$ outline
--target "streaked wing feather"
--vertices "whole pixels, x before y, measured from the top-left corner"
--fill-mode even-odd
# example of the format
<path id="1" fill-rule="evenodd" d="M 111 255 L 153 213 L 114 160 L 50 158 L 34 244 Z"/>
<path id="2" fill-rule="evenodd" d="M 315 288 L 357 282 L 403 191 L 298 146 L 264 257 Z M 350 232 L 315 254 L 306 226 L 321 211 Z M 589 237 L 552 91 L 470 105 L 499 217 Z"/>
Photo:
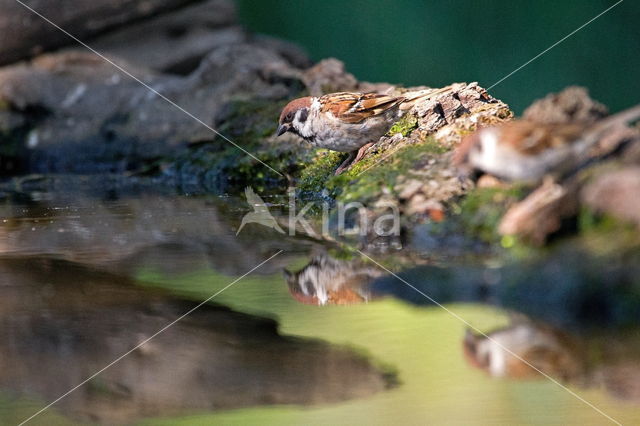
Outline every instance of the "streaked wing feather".
<path id="1" fill-rule="evenodd" d="M 324 105 L 323 110 L 332 114 L 337 118 L 346 123 L 358 123 L 369 117 L 381 114 L 402 102 L 405 98 L 393 96 L 371 93 L 362 94 L 358 93 L 342 92 L 323 96 L 319 101 Z"/>

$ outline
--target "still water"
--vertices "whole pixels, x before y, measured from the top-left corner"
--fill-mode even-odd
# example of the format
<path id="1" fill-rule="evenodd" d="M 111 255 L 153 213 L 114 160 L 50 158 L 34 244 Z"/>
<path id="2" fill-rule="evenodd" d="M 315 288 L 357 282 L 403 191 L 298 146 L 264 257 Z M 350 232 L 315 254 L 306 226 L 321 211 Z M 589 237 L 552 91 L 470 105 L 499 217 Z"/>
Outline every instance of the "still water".
<path id="1" fill-rule="evenodd" d="M 402 253 L 375 257 L 399 273 L 415 290 L 372 263 L 303 237 L 289 237 L 252 223 L 236 237 L 242 216 L 250 209 L 241 198 L 160 194 L 145 190 L 60 192 L 50 190 L 6 191 L 0 203 L 0 424 L 18 424 L 215 294 L 219 294 L 26 423 L 36 425 L 113 424 L 180 425 L 225 424 L 593 424 L 640 423 L 640 335 L 632 323 L 617 321 L 617 314 L 638 308 L 623 297 L 609 297 L 605 308 L 575 313 L 571 297 L 531 300 L 532 288 L 518 294 L 500 290 L 501 280 L 491 280 L 497 290 L 468 277 L 487 276 L 486 268 L 475 265 L 412 265 Z M 580 328 L 580 324 L 599 321 L 605 309 L 609 328 Z M 281 253 L 245 277 L 237 279 L 282 249 Z M 433 305 L 418 290 L 443 303 L 445 308 Z"/>

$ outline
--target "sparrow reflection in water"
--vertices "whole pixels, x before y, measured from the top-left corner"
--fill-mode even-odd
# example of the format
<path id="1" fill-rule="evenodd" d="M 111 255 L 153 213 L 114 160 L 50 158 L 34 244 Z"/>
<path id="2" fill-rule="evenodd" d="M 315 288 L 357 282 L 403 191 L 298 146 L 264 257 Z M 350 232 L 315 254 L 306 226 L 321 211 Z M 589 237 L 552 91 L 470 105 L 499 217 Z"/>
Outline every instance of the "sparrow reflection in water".
<path id="1" fill-rule="evenodd" d="M 485 335 L 473 333 L 468 329 L 463 341 L 463 355 L 470 365 L 488 372 L 493 377 L 516 379 L 531 379 L 542 378 L 541 372 L 563 382 L 586 388 L 603 388 L 611 395 L 619 399 L 640 403 L 640 343 L 637 339 L 637 332 L 595 335 L 591 336 L 576 336 L 548 325 L 532 321 L 525 317 L 516 316 L 514 321 L 509 326 L 490 332 Z M 594 359 L 593 354 L 599 354 Z"/>
<path id="2" fill-rule="evenodd" d="M 285 269 L 284 272 L 289 290 L 294 299 L 305 304 L 318 305 L 335 304 L 342 305 L 362 303 L 370 300 L 374 297 L 369 288 L 369 284 L 375 279 L 383 275 L 381 270 L 355 262 L 350 262 L 333 259 L 326 254 L 314 256 L 304 268 L 297 272 L 291 272 Z"/>

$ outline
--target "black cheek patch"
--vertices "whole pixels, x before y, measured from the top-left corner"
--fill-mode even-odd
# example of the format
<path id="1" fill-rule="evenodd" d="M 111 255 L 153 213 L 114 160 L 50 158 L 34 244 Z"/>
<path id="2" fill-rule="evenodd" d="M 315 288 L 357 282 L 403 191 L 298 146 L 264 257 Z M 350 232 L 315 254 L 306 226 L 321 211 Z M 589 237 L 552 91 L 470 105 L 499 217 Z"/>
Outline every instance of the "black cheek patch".
<path id="1" fill-rule="evenodd" d="M 302 123 L 306 121 L 308 117 L 308 109 L 306 108 L 302 109 L 301 108 L 298 120 Z"/>

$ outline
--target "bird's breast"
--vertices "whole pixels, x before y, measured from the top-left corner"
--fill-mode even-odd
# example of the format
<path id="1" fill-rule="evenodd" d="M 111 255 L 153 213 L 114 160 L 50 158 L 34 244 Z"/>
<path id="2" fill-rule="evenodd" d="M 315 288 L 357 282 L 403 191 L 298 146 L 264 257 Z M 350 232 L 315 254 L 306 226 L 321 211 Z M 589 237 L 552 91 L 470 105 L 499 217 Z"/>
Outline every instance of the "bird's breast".
<path id="1" fill-rule="evenodd" d="M 348 152 L 356 150 L 370 142 L 376 142 L 387 132 L 391 125 L 384 117 L 373 117 L 358 123 L 345 123 L 337 119 L 328 113 L 324 120 L 320 120 L 315 123 L 312 129 L 313 140 L 309 140 L 310 143 L 317 147 L 343 152 Z"/>

